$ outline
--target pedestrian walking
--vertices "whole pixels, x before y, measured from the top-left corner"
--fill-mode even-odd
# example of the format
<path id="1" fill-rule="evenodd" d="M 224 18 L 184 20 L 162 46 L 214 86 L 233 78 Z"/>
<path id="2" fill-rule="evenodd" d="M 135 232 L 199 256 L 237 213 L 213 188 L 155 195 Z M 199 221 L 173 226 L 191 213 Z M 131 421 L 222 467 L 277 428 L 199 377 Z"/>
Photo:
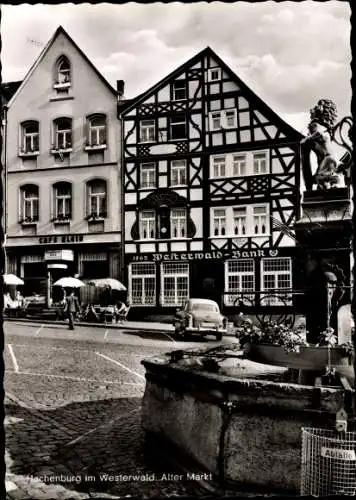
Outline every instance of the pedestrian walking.
<path id="1" fill-rule="evenodd" d="M 79 312 L 80 308 L 78 298 L 74 295 L 74 291 L 72 290 L 70 294 L 66 297 L 66 301 L 65 312 L 67 315 L 69 323 L 69 328 L 70 330 L 74 330 L 74 315 Z"/>

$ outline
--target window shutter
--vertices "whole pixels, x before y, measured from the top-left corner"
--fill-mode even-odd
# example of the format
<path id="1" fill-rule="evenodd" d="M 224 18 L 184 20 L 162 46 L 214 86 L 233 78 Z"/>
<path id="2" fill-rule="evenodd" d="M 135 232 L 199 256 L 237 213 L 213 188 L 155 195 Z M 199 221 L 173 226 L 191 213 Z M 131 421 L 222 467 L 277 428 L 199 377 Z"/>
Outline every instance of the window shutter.
<path id="1" fill-rule="evenodd" d="M 89 128 L 89 124 L 90 118 L 88 117 L 84 119 L 84 131 L 85 145 L 88 146 L 90 145 Z"/>

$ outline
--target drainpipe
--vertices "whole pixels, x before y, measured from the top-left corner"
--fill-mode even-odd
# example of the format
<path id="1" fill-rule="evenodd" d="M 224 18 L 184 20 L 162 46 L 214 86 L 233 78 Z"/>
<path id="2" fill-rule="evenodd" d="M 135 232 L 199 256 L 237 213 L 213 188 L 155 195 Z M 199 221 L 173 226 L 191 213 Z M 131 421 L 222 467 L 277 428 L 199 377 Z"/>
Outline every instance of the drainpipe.
<path id="1" fill-rule="evenodd" d="M 3 105 L 4 115 L 2 123 L 3 127 L 3 136 L 4 140 L 3 141 L 4 161 L 3 165 L 4 171 L 4 201 L 3 205 L 4 209 L 3 214 L 4 226 L 3 231 L 4 229 L 4 242 L 3 246 L 4 250 L 4 274 L 6 274 L 8 269 L 7 254 L 6 248 L 7 246 L 7 237 L 8 215 L 7 205 L 8 203 L 8 179 L 7 156 L 7 117 L 8 105 Z"/>
<path id="2" fill-rule="evenodd" d="M 124 209 L 125 207 L 124 178 L 124 130 L 123 121 L 119 113 L 118 117 L 120 126 L 120 186 L 119 186 L 121 202 L 120 204 L 121 212 L 121 230 L 120 253 L 120 265 L 121 281 L 124 282 L 125 278 L 124 270 L 125 268 L 124 264 L 125 246 L 125 213 Z"/>

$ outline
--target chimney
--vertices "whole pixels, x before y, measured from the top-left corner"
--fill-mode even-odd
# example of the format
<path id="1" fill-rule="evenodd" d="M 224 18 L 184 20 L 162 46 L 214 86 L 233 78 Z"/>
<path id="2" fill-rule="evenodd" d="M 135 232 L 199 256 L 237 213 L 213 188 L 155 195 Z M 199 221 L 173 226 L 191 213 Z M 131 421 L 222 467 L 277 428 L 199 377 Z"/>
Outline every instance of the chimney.
<path id="1" fill-rule="evenodd" d="M 118 98 L 119 101 L 123 99 L 124 94 L 124 90 L 125 84 L 124 80 L 117 80 L 116 84 L 117 88 L 117 92 Z"/>

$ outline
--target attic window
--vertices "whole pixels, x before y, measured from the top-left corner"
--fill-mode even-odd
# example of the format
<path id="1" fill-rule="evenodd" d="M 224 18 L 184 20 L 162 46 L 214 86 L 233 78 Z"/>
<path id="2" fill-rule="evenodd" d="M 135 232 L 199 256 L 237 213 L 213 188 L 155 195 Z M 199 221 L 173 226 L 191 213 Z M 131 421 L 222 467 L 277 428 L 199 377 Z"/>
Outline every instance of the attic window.
<path id="1" fill-rule="evenodd" d="M 68 88 L 71 84 L 71 70 L 70 63 L 67 57 L 61 56 L 58 60 L 56 64 L 55 79 L 54 84 L 54 88 L 59 89 Z"/>
<path id="2" fill-rule="evenodd" d="M 211 68 L 209 71 L 209 81 L 213 82 L 218 81 L 221 79 L 221 69 L 219 68 Z"/>

